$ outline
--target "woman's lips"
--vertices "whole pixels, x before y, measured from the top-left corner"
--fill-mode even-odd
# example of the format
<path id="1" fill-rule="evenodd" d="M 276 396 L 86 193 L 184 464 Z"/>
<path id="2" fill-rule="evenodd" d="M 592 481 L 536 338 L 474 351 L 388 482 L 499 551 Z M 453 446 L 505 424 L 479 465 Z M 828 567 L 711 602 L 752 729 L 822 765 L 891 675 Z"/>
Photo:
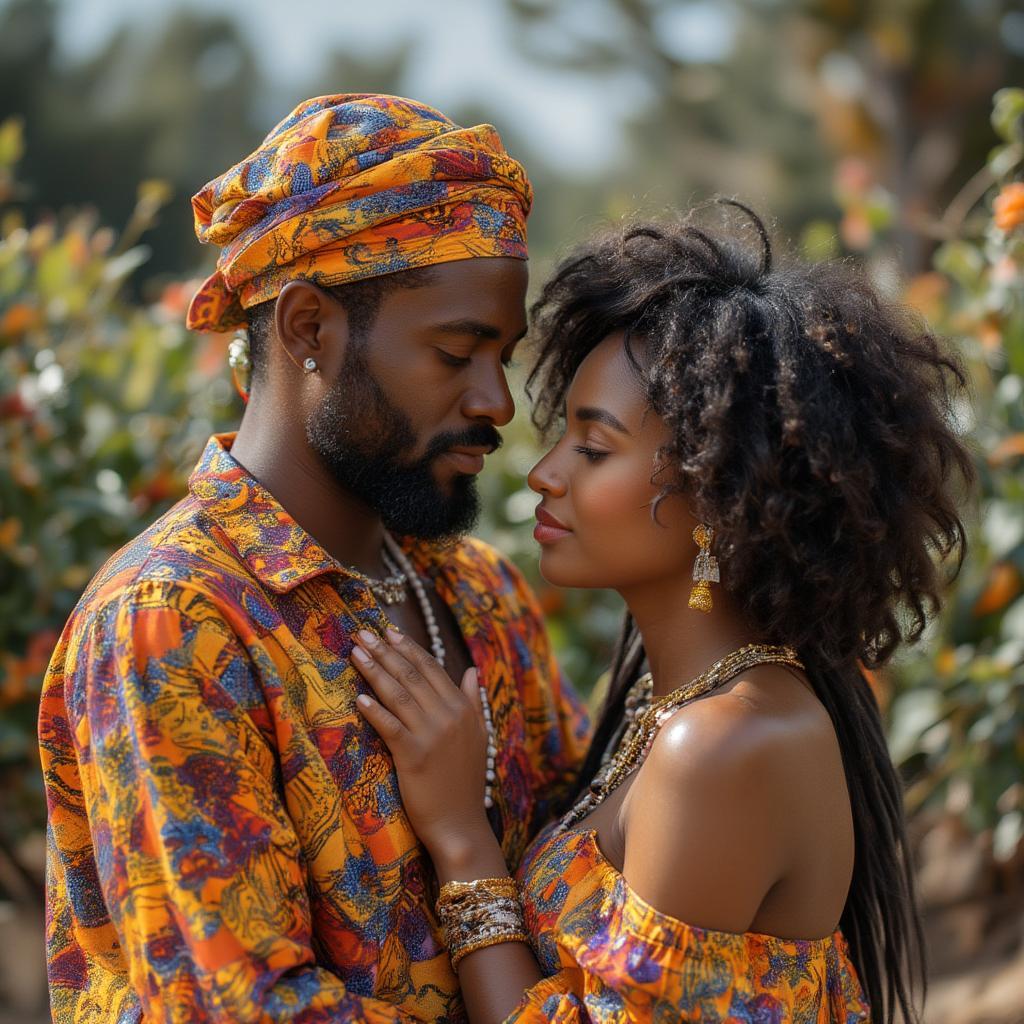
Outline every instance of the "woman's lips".
<path id="1" fill-rule="evenodd" d="M 572 531 L 544 509 L 538 506 L 534 512 L 538 521 L 533 532 L 534 537 L 540 544 L 550 543 L 569 535 Z"/>

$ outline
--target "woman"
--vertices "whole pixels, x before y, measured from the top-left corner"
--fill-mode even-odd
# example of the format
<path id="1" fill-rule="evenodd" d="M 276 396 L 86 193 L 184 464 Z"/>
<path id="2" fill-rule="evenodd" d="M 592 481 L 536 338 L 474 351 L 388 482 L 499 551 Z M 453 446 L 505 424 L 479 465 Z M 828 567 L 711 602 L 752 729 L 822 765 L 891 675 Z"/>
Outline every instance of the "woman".
<path id="1" fill-rule="evenodd" d="M 932 336 L 841 265 L 774 267 L 768 237 L 758 217 L 742 206 L 757 232 L 756 247 L 686 224 L 634 227 L 587 244 L 560 266 L 533 309 L 540 356 L 531 376 L 538 426 L 564 425 L 560 439 L 528 476 L 541 499 L 537 512 L 542 575 L 554 585 L 615 588 L 629 608 L 610 687 L 573 808 L 539 835 L 512 882 L 484 813 L 486 717 L 472 669 L 457 688 L 431 658 L 404 637 L 361 634 L 356 660 L 378 699 L 362 695 L 358 704 L 393 752 L 406 809 L 443 882 L 438 910 L 472 1021 L 664 1020 L 857 1022 L 915 1018 L 910 981 L 923 968 L 897 776 L 888 755 L 877 704 L 861 667 L 884 663 L 900 641 L 919 638 L 943 583 L 933 555 L 963 555 L 963 535 L 953 485 L 972 476 L 968 454 L 951 428 L 950 403 L 964 377 Z"/>

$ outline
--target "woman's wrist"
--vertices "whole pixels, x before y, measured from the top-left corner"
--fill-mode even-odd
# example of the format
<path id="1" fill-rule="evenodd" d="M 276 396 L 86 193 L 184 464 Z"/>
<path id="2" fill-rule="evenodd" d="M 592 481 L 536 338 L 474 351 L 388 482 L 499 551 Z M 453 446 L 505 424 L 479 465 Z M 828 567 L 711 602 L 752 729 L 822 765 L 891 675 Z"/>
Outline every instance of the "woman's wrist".
<path id="1" fill-rule="evenodd" d="M 482 878 L 502 877 L 509 874 L 503 852 L 486 819 L 481 827 L 450 833 L 444 839 L 428 847 L 438 879 L 441 884 L 450 881 L 471 881 Z"/>

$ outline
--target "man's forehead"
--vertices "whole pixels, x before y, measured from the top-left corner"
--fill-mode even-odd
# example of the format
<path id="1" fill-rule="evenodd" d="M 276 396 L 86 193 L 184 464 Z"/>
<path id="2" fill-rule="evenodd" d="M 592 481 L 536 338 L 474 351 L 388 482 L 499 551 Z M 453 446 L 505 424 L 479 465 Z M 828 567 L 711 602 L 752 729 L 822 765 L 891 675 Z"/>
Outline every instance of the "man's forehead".
<path id="1" fill-rule="evenodd" d="M 528 276 L 524 261 L 512 259 L 485 259 L 481 258 L 432 266 L 427 283 L 413 289 L 396 289 L 388 294 L 385 304 L 397 313 L 416 316 L 443 332 L 477 336 L 482 339 L 506 337 L 511 333 L 517 338 L 526 330 L 525 300 Z"/>

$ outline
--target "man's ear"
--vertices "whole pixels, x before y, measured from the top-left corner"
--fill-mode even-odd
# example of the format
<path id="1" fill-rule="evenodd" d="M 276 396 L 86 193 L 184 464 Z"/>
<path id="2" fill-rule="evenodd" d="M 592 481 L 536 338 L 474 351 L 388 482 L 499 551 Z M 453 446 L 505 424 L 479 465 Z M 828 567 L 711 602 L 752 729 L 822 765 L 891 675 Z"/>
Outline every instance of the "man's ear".
<path id="1" fill-rule="evenodd" d="M 335 379 L 343 361 L 348 339 L 348 321 L 344 307 L 324 290 L 307 281 L 295 280 L 287 283 L 278 295 L 274 315 L 277 338 L 289 360 L 299 371 L 303 371 L 307 358 L 316 362 L 316 368 L 329 380 Z"/>

